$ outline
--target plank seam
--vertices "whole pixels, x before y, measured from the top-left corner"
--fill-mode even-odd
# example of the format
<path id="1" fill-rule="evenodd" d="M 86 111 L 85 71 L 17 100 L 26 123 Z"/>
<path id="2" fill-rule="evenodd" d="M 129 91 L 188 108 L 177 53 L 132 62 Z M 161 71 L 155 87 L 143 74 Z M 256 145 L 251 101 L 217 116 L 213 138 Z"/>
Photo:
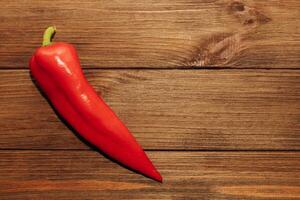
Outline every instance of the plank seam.
<path id="1" fill-rule="evenodd" d="M 204 150 L 198 149 L 190 149 L 192 150 L 184 149 L 143 149 L 147 152 L 154 152 L 158 151 L 163 152 L 300 152 L 300 149 L 283 149 L 279 150 L 273 149 L 246 149 L 242 150 L 228 149 L 208 149 Z M 80 152 L 80 151 L 84 152 L 86 151 L 93 152 L 91 151 L 96 151 L 98 150 L 88 149 L 31 149 L 11 148 L 0 148 L 0 151 L 45 151 L 68 151 L 73 152 L 71 151 L 76 151 Z"/>
<path id="2" fill-rule="evenodd" d="M 251 68 L 253 67 L 246 68 L 224 67 L 203 67 L 195 68 L 191 67 L 179 68 L 153 68 L 133 67 L 129 68 L 123 67 L 118 67 L 114 68 L 110 67 L 111 68 L 83 68 L 83 70 L 125 70 L 134 70 L 161 71 L 181 70 L 214 70 L 218 71 L 218 70 L 222 71 L 227 71 L 234 70 L 238 71 L 249 70 L 272 70 L 276 71 L 279 70 L 283 70 L 300 71 L 300 68 L 271 68 L 267 67 L 261 68 Z M 20 70 L 26 71 L 30 69 L 28 68 L 14 68 L 8 67 L 6 68 L 0 67 L 0 71 L 7 71 L 11 70 L 22 71 Z"/>

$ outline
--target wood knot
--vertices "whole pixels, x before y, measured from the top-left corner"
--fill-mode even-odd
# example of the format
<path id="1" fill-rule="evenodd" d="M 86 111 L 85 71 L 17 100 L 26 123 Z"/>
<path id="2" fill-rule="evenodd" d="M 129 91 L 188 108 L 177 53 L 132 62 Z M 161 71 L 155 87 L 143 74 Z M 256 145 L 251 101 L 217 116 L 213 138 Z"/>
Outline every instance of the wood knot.
<path id="1" fill-rule="evenodd" d="M 229 9 L 234 12 L 240 12 L 245 10 L 244 4 L 240 2 L 233 2 L 229 5 Z"/>
<path id="2" fill-rule="evenodd" d="M 243 44 L 242 40 L 244 36 L 238 33 L 234 34 L 226 33 L 221 33 L 223 34 L 218 34 L 211 37 L 207 40 L 200 44 L 197 50 L 190 60 L 185 65 L 195 67 L 208 66 L 224 66 L 230 63 L 232 64 L 237 57 L 242 54 L 242 51 L 246 48 Z"/>
<path id="3" fill-rule="evenodd" d="M 257 8 L 247 6 L 242 3 L 243 2 L 233 1 L 235 2 L 230 3 L 228 7 L 229 12 L 235 16 L 243 25 L 250 25 L 255 26 L 267 23 L 272 20 L 268 17 L 261 12 L 256 9 Z"/>

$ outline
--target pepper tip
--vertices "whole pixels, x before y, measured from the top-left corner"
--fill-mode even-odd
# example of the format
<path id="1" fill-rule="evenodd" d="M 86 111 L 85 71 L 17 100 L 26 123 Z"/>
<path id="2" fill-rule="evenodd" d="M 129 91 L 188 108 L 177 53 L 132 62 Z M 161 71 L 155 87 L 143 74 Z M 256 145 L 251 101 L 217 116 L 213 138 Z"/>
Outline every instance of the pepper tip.
<path id="1" fill-rule="evenodd" d="M 163 179 L 160 173 L 159 173 L 156 169 L 153 175 L 153 176 L 150 177 L 156 181 L 160 182 L 161 184 L 163 181 Z"/>

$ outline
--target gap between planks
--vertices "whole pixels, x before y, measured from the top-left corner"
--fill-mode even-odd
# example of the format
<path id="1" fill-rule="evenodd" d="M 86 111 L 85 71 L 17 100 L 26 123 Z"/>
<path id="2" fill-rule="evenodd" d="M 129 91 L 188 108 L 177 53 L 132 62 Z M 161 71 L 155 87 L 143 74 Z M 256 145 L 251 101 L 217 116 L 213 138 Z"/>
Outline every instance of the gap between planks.
<path id="1" fill-rule="evenodd" d="M 296 153 L 300 152 L 300 150 L 299 149 L 295 149 L 289 150 L 291 149 L 286 150 L 282 149 L 281 150 L 273 149 L 246 149 L 242 150 L 236 149 L 204 149 L 206 150 L 198 149 L 190 149 L 192 150 L 186 149 L 144 149 L 145 152 L 204 152 L 202 153 L 209 152 L 229 152 L 227 153 L 235 152 L 254 152 L 252 153 L 259 152 L 266 153 L 270 152 L 270 153 L 274 152 L 278 152 L 278 153 L 282 152 L 291 153 Z M 29 149 L 19 148 L 0 148 L 0 151 L 33 151 L 37 152 L 48 151 L 57 151 L 76 152 L 96 152 L 99 150 L 87 149 L 60 149 L 62 148 L 54 149 Z"/>
<path id="2" fill-rule="evenodd" d="M 225 70 L 233 70 L 237 71 L 254 70 L 270 70 L 274 71 L 287 70 L 296 71 L 300 70 L 300 67 L 298 68 L 281 67 L 277 68 L 267 67 L 261 68 L 263 67 L 258 68 L 250 67 L 239 68 L 235 67 L 217 67 L 212 66 L 202 67 L 201 68 L 197 67 L 187 67 L 183 66 L 181 67 L 170 68 L 164 67 L 151 68 L 147 67 L 109 67 L 101 68 L 103 67 L 85 68 L 84 67 L 81 69 L 86 70 L 134 70 L 141 70 L 158 71 L 162 71 L 181 70 L 214 70 L 218 71 Z M 29 70 L 29 66 L 28 68 L 22 68 L 14 67 L 16 68 L 8 67 L 0 67 L 0 71 L 13 70 L 21 70 L 25 71 Z"/>

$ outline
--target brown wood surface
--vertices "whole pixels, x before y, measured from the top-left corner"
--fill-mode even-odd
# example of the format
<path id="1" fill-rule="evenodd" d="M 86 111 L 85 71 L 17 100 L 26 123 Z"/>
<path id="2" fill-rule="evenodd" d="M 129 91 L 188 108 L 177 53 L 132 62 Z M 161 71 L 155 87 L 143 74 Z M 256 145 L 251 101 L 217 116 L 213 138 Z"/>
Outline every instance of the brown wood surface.
<path id="1" fill-rule="evenodd" d="M 247 199 L 300 199 L 300 152 L 287 152 L 283 153 L 271 152 L 148 152 L 150 157 L 160 170 L 165 179 L 165 184 L 157 183 L 139 175 L 131 172 L 104 158 L 96 152 L 88 151 L 0 151 L 0 197 L 4 199 L 109 199 L 209 199 L 229 199 L 234 200 Z"/>
<path id="2" fill-rule="evenodd" d="M 233 70 L 161 70 L 85 70 L 87 77 L 96 90 L 116 112 L 134 134 L 145 149 L 157 150 L 162 149 L 179 149 L 183 150 L 216 149 L 220 150 L 229 149 L 245 149 L 249 150 L 262 149 L 300 150 L 300 71 L 275 70 L 270 72 L 266 70 L 249 70 L 245 71 Z M 84 149 L 89 148 L 77 138 L 58 118 L 32 82 L 28 70 L 1 70 L 0 75 L 0 93 L 6 93 L 0 99 L 0 149 L 12 148 L 33 149 Z"/>
<path id="3" fill-rule="evenodd" d="M 143 1 L 119 0 L 115 1 L 103 0 L 74 1 L 62 0 L 13 0 L 0 2 L 0 199 L 56 199 L 124 199 L 225 200 L 300 199 L 300 0 L 169 0 L 161 1 L 153 0 Z M 69 42 L 76 46 L 88 80 L 131 130 L 164 177 L 164 183 L 160 184 L 128 170 L 105 158 L 78 138 L 58 117 L 32 81 L 28 69 L 28 61 L 35 48 L 40 46 L 43 30 L 50 25 L 55 25 L 58 30 L 55 40 Z M 195 70 L 203 67 L 207 70 Z"/>
<path id="4" fill-rule="evenodd" d="M 49 25 L 56 25 L 58 30 L 56 41 L 64 41 L 76 44 L 84 67 L 101 68 L 127 68 L 131 67 L 166 68 L 216 66 L 242 68 L 299 68 L 300 56 L 300 5 L 298 0 L 245 0 L 241 1 L 223 0 L 208 0 L 202 1 L 196 0 L 134 1 L 129 0 L 119 1 L 100 1 L 94 0 L 84 1 L 76 0 L 71 2 L 67 0 L 52 1 L 46 0 L 26 0 L 22 1 L 12 0 L 8 1 L 0 1 L 1 12 L 0 17 L 0 68 L 27 68 L 28 57 L 33 53 L 33 49 L 39 46 L 41 41 L 41 32 Z"/>

